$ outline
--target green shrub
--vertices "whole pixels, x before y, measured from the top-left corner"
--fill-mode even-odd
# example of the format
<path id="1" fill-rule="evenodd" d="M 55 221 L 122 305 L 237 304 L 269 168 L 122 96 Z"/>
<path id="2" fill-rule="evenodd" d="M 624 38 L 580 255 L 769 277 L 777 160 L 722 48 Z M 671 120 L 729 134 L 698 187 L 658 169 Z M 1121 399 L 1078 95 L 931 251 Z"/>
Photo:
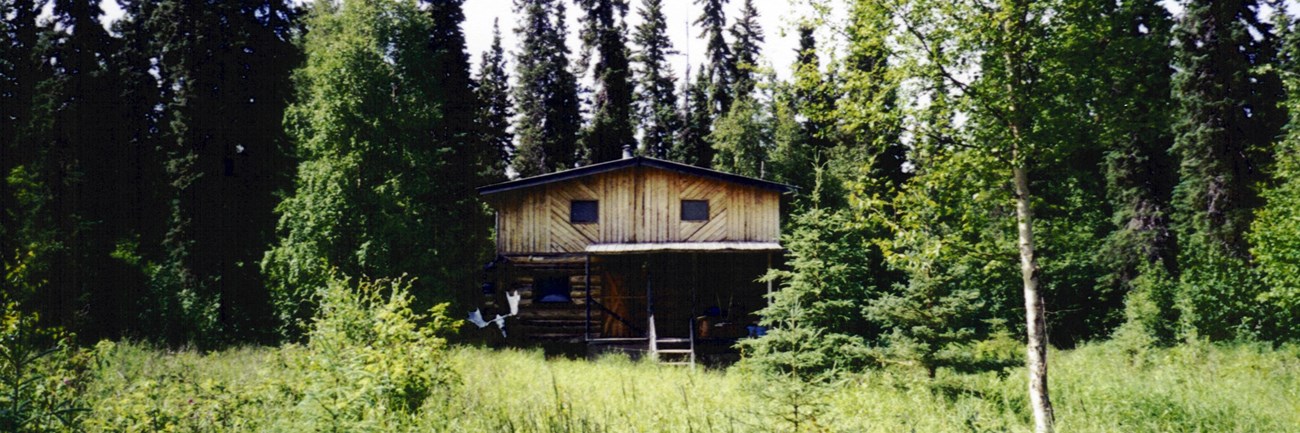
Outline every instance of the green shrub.
<path id="1" fill-rule="evenodd" d="M 87 354 L 71 346 L 72 337 L 56 329 L 39 329 L 37 314 L 22 312 L 17 303 L 0 298 L 3 308 L 0 318 L 0 432 L 37 432 L 75 430 L 79 425 L 84 408 L 80 405 L 79 396 Z"/>
<path id="2" fill-rule="evenodd" d="M 298 369 L 302 398 L 298 405 L 304 425 L 319 430 L 359 431 L 367 430 L 386 431 L 402 425 L 402 421 L 422 408 L 427 401 L 436 395 L 447 399 L 451 387 L 457 383 L 457 376 L 446 361 L 446 340 L 440 336 L 454 328 L 455 323 L 444 316 L 445 304 L 434 307 L 428 314 L 416 314 L 410 307 L 412 299 L 409 282 L 400 280 L 352 283 L 348 280 L 331 279 L 321 294 L 320 310 L 309 335 L 310 339 L 301 355 L 292 357 L 291 368 Z"/>
<path id="3" fill-rule="evenodd" d="M 1267 201 L 1266 205 L 1258 209 L 1249 236 L 1252 247 L 1251 252 L 1266 288 L 1255 298 L 1260 304 L 1257 308 L 1270 312 L 1269 323 L 1273 335 L 1266 336 L 1278 340 L 1300 341 L 1300 216 L 1300 142 L 1300 137 L 1293 129 L 1282 148 L 1290 151 L 1283 151 L 1274 176 L 1278 184 L 1263 194 Z"/>
<path id="4" fill-rule="evenodd" d="M 199 431 L 225 432 L 262 431 L 385 431 L 412 430 L 419 415 L 443 404 L 454 395 L 459 376 L 451 368 L 444 334 L 456 324 L 443 316 L 444 305 L 423 314 L 412 311 L 409 282 L 398 280 L 360 281 L 332 278 L 318 294 L 321 304 L 305 345 L 287 345 L 277 349 L 241 348 L 204 354 L 187 351 L 169 353 L 133 344 L 100 343 L 95 352 L 103 359 L 96 371 L 97 381 L 88 392 L 95 407 L 86 423 L 87 430 L 113 432 Z"/>

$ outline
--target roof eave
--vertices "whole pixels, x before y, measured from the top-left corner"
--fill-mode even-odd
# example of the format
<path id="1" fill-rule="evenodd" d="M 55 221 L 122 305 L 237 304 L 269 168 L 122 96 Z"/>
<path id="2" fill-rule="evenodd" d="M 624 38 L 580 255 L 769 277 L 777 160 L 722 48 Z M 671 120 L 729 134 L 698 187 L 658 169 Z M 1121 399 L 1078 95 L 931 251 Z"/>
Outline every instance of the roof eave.
<path id="1" fill-rule="evenodd" d="M 639 156 L 635 157 L 599 163 L 567 170 L 499 183 L 478 188 L 480 195 L 489 195 L 588 176 L 632 167 L 647 166 L 682 173 L 714 178 L 719 180 L 787 193 L 795 192 L 795 187 L 775 182 L 754 178 L 663 160 Z"/>

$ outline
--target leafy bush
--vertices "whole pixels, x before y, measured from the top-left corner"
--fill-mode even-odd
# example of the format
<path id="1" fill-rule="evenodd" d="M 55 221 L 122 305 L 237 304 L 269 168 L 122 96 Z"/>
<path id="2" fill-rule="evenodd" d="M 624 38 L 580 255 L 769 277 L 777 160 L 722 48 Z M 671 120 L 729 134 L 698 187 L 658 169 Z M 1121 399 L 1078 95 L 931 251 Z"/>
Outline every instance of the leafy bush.
<path id="1" fill-rule="evenodd" d="M 452 330 L 456 324 L 445 317 L 446 304 L 437 306 L 425 315 L 412 312 L 409 281 L 397 280 L 359 283 L 354 286 L 348 280 L 331 279 L 321 296 L 321 310 L 315 321 L 304 353 L 294 358 L 290 367 L 300 370 L 301 400 L 298 406 L 306 426 L 313 426 L 322 431 L 326 425 L 343 431 L 386 430 L 400 426 L 400 421 L 415 413 L 433 396 L 445 392 L 457 382 L 457 377 L 446 361 L 446 341 L 440 335 Z"/>
<path id="2" fill-rule="evenodd" d="M 1266 288 L 1256 298 L 1260 305 L 1271 313 L 1267 321 L 1275 335 L 1268 336 L 1278 340 L 1300 341 L 1300 216 L 1300 132 L 1298 127 L 1293 127 L 1284 143 L 1279 146 L 1282 150 L 1275 174 L 1278 184 L 1263 194 L 1268 203 L 1258 210 L 1249 235 L 1252 246 L 1251 252 Z"/>
<path id="3" fill-rule="evenodd" d="M 133 344 L 101 343 L 96 350 L 105 361 L 97 368 L 98 381 L 90 392 L 95 398 L 94 410 L 85 424 L 90 431 L 141 432 L 168 431 L 384 431 L 407 430 L 428 404 L 446 402 L 459 380 L 447 358 L 446 340 L 440 337 L 456 324 L 443 316 L 444 305 L 422 314 L 411 310 L 410 283 L 400 280 L 360 281 L 332 278 L 318 294 L 321 306 L 305 345 L 289 345 L 273 350 L 243 348 L 201 355 L 193 352 L 163 353 Z"/>
<path id="4" fill-rule="evenodd" d="M 21 312 L 17 303 L 0 298 L 4 308 L 0 317 L 0 432 L 36 432 L 76 430 L 85 409 L 81 407 L 79 397 L 84 367 L 88 358 L 85 352 L 74 349 L 71 345 L 72 337 L 55 329 L 39 329 L 37 314 Z"/>
<path id="5" fill-rule="evenodd" d="M 429 35 L 447 31 L 419 1 L 379 1 L 315 2 L 307 19 L 309 31 L 301 38 L 307 61 L 293 74 L 297 100 L 285 111 L 285 126 L 301 159 L 291 194 L 277 206 L 279 240 L 266 254 L 261 265 L 285 337 L 299 337 L 303 329 L 296 326 L 312 317 L 319 300 L 312 298 L 332 268 L 346 275 L 396 278 L 410 273 L 420 295 L 417 304 L 426 307 L 442 301 L 465 301 L 463 288 L 475 283 L 474 266 L 490 256 L 490 217 L 472 188 L 489 183 L 478 165 L 478 152 L 489 150 L 468 135 L 452 139 L 431 131 L 449 131 L 473 125 L 451 123 L 462 113 L 443 112 L 442 97 L 455 94 L 434 72 L 435 58 L 455 58 L 430 50 Z"/>

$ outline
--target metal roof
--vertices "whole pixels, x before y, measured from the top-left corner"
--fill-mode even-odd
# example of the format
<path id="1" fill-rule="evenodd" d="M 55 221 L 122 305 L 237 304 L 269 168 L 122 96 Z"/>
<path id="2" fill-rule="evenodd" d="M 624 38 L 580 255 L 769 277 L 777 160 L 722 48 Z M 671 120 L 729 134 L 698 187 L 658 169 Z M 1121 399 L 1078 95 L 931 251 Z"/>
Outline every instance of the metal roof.
<path id="1" fill-rule="evenodd" d="M 659 252 L 768 252 L 783 251 L 782 246 L 777 242 L 664 242 L 662 243 L 622 243 L 594 244 L 588 245 L 585 249 L 586 253 L 599 254 L 625 254 Z"/>
<path id="2" fill-rule="evenodd" d="M 481 195 L 487 195 L 536 186 L 634 167 L 650 167 L 704 177 L 786 193 L 795 191 L 795 187 L 775 182 L 708 169 L 676 162 L 640 156 L 587 165 L 582 167 L 510 181 L 477 188 Z"/>

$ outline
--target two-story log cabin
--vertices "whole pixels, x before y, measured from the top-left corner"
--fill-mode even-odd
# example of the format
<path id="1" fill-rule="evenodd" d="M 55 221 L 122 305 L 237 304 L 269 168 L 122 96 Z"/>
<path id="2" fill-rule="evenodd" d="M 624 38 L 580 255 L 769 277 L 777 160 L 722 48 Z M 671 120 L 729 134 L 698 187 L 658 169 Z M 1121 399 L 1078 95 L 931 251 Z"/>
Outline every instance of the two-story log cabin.
<path id="1" fill-rule="evenodd" d="M 676 359 L 693 362 L 697 350 L 722 349 L 755 332 L 756 313 L 772 286 L 756 281 L 783 251 L 779 242 L 782 195 L 792 188 L 782 184 L 646 157 L 627 158 L 483 187 L 479 191 L 496 210 L 497 259 L 484 290 L 490 304 L 505 306 L 505 293 L 520 294 L 518 319 L 511 322 L 510 337 L 534 341 L 561 341 L 640 348 L 655 356 L 679 355 Z"/>

